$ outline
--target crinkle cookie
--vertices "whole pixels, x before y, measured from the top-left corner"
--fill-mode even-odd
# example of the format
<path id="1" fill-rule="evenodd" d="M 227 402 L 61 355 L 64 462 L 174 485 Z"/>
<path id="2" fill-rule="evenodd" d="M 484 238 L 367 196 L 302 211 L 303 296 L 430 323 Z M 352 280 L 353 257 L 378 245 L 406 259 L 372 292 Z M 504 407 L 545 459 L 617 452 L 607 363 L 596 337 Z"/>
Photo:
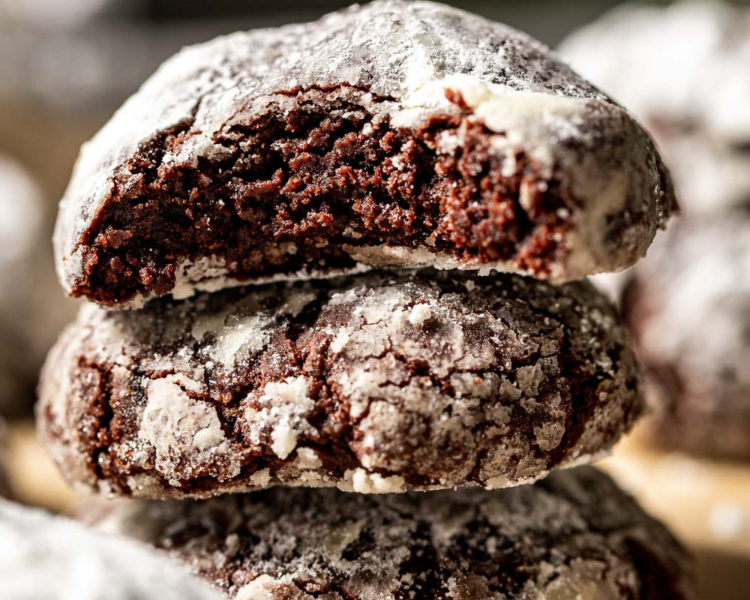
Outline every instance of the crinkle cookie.
<path id="1" fill-rule="evenodd" d="M 422 273 L 374 274 L 338 280 L 231 289 L 182 301 L 157 299 L 141 311 L 107 311 L 89 304 L 52 351 L 42 377 L 38 410 L 41 433 L 66 477 L 79 489 L 155 498 L 210 495 L 273 485 L 336 486 L 341 490 L 370 493 L 480 485 L 491 489 L 534 481 L 554 468 L 588 460 L 609 450 L 622 433 L 627 432 L 643 408 L 635 362 L 614 309 L 586 282 L 557 286 L 509 274 L 475 280 L 463 273 L 426 271 Z"/>
<path id="2" fill-rule="evenodd" d="M 645 371 L 647 396 L 656 409 L 653 419 L 653 439 L 659 443 L 693 453 L 750 458 L 750 215 L 745 211 L 735 211 L 718 217 L 680 220 L 664 235 L 660 237 L 646 260 L 633 270 L 623 301 L 623 310 Z"/>
<path id="3" fill-rule="evenodd" d="M 649 137 L 621 107 L 576 74 L 544 45 L 510 28 L 438 3 L 383 0 L 326 16 L 318 22 L 234 34 L 185 50 L 166 63 L 84 149 L 61 205 L 55 237 L 59 275 L 67 293 L 114 307 L 137 307 L 154 294 L 184 297 L 199 289 L 215 289 L 247 281 L 314 277 L 371 266 L 396 266 L 511 270 L 563 282 L 595 273 L 622 270 L 640 258 L 675 206 L 670 178 Z"/>
<path id="4" fill-rule="evenodd" d="M 223 596 L 200 580 L 196 579 L 147 546 L 122 537 L 108 536 L 85 529 L 79 524 L 5 501 L 0 499 L 0 600 L 220 600 Z"/>
<path id="5" fill-rule="evenodd" d="M 204 501 L 122 501 L 98 518 L 100 528 L 132 536 L 164 550 L 233 598 L 245 600 L 312 600 L 441 598 L 447 600 L 568 600 L 597 599 L 682 600 L 692 598 L 691 560 L 663 525 L 649 517 L 605 475 L 589 467 L 554 474 L 531 486 L 488 492 L 476 489 L 380 496 L 343 495 L 336 491 L 280 488 Z"/>
<path id="6" fill-rule="evenodd" d="M 585 76 L 622 102 L 643 122 L 662 148 L 674 175 L 681 203 L 688 213 L 710 213 L 750 201 L 750 32 L 750 8 L 717 1 L 682 1 L 667 7 L 629 5 L 618 8 L 570 36 L 561 46 L 560 51 Z"/>

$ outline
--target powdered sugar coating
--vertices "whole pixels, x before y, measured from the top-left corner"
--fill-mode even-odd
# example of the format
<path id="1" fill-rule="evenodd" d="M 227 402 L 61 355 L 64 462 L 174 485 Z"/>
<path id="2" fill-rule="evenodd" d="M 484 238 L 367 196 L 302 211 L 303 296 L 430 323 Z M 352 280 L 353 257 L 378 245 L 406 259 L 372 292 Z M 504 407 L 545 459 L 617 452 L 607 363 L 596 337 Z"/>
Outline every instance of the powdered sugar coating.
<path id="1" fill-rule="evenodd" d="M 105 311 L 88 305 L 51 354 L 43 376 L 39 414 L 41 431 L 66 477 L 83 490 L 96 490 L 104 481 L 107 492 L 152 497 L 214 494 L 276 484 L 336 487 L 348 491 L 379 493 L 473 485 L 504 487 L 536 480 L 552 469 L 607 451 L 641 412 L 642 404 L 633 357 L 614 311 L 587 283 L 558 287 L 508 274 L 474 281 L 463 273 L 429 272 L 372 274 L 349 279 L 274 285 L 199 295 L 181 302 L 157 300 L 138 313 Z"/>
<path id="2" fill-rule="evenodd" d="M 493 492 L 465 490 L 381 496 L 344 496 L 332 490 L 277 489 L 201 502 L 124 502 L 115 504 L 98 522 L 102 528 L 138 538 L 162 549 L 235 599 L 246 600 L 323 598 L 329 600 L 404 598 L 444 598 L 448 600 L 508 600 L 537 598 L 551 600 L 612 600 L 632 598 L 647 600 L 683 600 L 691 597 L 690 562 L 678 544 L 662 526 L 645 515 L 630 498 L 621 493 L 606 476 L 588 467 L 556 474 L 531 486 Z"/>
<path id="3" fill-rule="evenodd" d="M 750 138 L 750 69 L 750 10 L 718 1 L 691 1 L 678 2 L 667 8 L 633 5 L 618 8 L 575 33 L 561 45 L 560 51 L 585 76 L 621 101 L 641 119 L 662 147 L 672 169 L 684 207 L 692 212 L 705 213 L 747 201 L 750 196 L 750 154 L 746 151 Z"/>
<path id="4" fill-rule="evenodd" d="M 681 220 L 660 237 L 649 255 L 630 275 L 631 283 L 622 303 L 648 376 L 650 397 L 656 408 L 656 434 L 660 441 L 698 453 L 711 453 L 750 457 L 750 335 L 748 326 L 750 299 L 750 216 L 743 210 L 707 218 Z"/>
<path id="5" fill-rule="evenodd" d="M 85 269 L 81 241 L 117 187 L 140 184 L 128 179 L 128 163 L 142 146 L 172 128 L 190 124 L 177 149 L 166 149 L 159 168 L 170 170 L 220 160 L 228 151 L 215 137 L 235 125 L 268 111 L 286 110 L 290 91 L 348 86 L 350 101 L 399 127 L 416 127 L 435 115 L 458 115 L 465 111 L 500 136 L 495 152 L 511 158 L 521 151 L 539 164 L 542 177 L 558 177 L 579 203 L 580 214 L 570 215 L 573 231 L 567 243 L 568 258 L 552 267 L 551 279 L 572 280 L 594 272 L 624 269 L 644 254 L 656 230 L 663 225 L 674 205 L 667 174 L 649 139 L 627 113 L 575 73 L 543 45 L 507 27 L 440 4 L 384 0 L 326 16 L 316 23 L 234 34 L 185 50 L 166 63 L 84 149 L 61 207 L 56 234 L 57 262 L 63 286 L 71 291 Z M 455 136 L 444 142 L 442 152 L 450 154 L 463 140 Z M 222 267 L 217 265 L 206 281 L 222 280 Z M 464 99 L 462 108 L 445 98 L 451 93 Z M 488 266 L 505 271 L 513 266 L 499 261 Z M 197 275 L 186 273 L 187 285 L 198 283 Z"/>
<path id="6" fill-rule="evenodd" d="M 0 500 L 0 600 L 134 600 L 219 600 L 224 596 L 188 574 L 152 549 L 131 540 L 86 530 L 80 524 Z"/>

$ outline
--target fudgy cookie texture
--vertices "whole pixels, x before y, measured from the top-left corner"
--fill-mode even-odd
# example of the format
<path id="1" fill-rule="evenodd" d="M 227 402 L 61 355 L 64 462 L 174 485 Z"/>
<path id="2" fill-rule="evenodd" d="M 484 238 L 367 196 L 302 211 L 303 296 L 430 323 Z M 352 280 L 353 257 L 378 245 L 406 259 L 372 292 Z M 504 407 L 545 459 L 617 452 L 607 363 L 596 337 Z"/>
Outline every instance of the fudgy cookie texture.
<path id="1" fill-rule="evenodd" d="M 647 396 L 656 409 L 653 418 L 654 439 L 660 443 L 690 452 L 750 458 L 750 215 L 745 209 L 718 216 L 680 220 L 658 239 L 648 257 L 633 270 L 621 305 L 645 371 Z"/>
<path id="2" fill-rule="evenodd" d="M 489 492 L 474 489 L 383 496 L 343 495 L 338 491 L 282 488 L 203 501 L 121 501 L 99 518 L 99 528 L 144 540 L 169 553 L 231 597 L 244 600 L 287 599 L 358 600 L 362 599 L 525 600 L 636 599 L 645 600 L 674 600 L 691 598 L 690 559 L 668 531 L 647 515 L 605 475 L 589 467 L 557 473 L 531 486 Z"/>
<path id="3" fill-rule="evenodd" d="M 180 600 L 220 600 L 222 595 L 174 564 L 152 548 L 123 537 L 108 536 L 86 529 L 77 523 L 5 501 L 0 499 L 0 600 Z"/>
<path id="4" fill-rule="evenodd" d="M 107 311 L 88 304 L 51 353 L 42 378 L 38 416 L 42 435 L 66 477 L 80 489 L 146 497 L 205 496 L 278 484 L 337 487 L 348 491 L 378 493 L 472 485 L 502 487 L 532 481 L 553 468 L 587 460 L 608 450 L 644 408 L 634 359 L 614 310 L 587 282 L 559 286 L 508 274 L 474 280 L 465 273 L 429 271 L 418 273 L 381 273 L 337 280 L 277 284 L 198 295 L 187 300 L 156 299 L 142 311 Z"/>
<path id="5" fill-rule="evenodd" d="M 750 198 L 750 93 L 750 9 L 717 1 L 706 2 L 684 1 L 666 7 L 632 5 L 618 8 L 572 35 L 560 46 L 560 51 L 585 76 L 624 103 L 645 125 L 654 136 L 665 154 L 674 175 L 681 202 L 688 213 L 708 213 L 747 202 Z"/>
<path id="6" fill-rule="evenodd" d="M 231 35 L 185 50 L 166 63 L 84 149 L 60 209 L 55 239 L 59 274 L 67 293 L 119 308 L 139 306 L 150 296 L 170 293 L 183 298 L 198 288 L 211 290 L 245 281 L 310 277 L 369 265 L 512 270 L 558 281 L 577 279 L 596 272 L 621 270 L 640 258 L 675 206 L 669 175 L 650 139 L 624 109 L 577 75 L 545 46 L 510 28 L 440 4 L 383 0 L 326 16 L 315 23 Z"/>

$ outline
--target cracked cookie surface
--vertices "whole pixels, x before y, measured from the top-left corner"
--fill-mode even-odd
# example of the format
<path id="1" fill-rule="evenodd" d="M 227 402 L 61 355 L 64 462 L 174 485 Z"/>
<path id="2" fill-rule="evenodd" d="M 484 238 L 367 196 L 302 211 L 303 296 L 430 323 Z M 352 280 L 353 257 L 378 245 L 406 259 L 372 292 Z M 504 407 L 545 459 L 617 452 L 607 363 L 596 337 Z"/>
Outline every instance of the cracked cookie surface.
<path id="1" fill-rule="evenodd" d="M 505 26 L 440 4 L 386 0 L 332 14 L 315 23 L 239 33 L 185 50 L 165 64 L 84 149 L 61 207 L 55 236 L 58 270 L 67 293 L 111 306 L 132 309 L 155 295 L 187 296 L 197 289 L 214 289 L 248 281 L 310 277 L 356 269 L 361 265 L 489 269 L 520 272 L 558 281 L 578 279 L 596 272 L 622 270 L 643 256 L 654 235 L 676 207 L 668 173 L 648 136 L 623 109 L 579 76 L 542 44 Z"/>
<path id="2" fill-rule="evenodd" d="M 141 311 L 106 311 L 89 304 L 51 352 L 41 380 L 38 413 L 41 433 L 66 477 L 80 489 L 147 497 L 205 496 L 272 485 L 336 486 L 343 490 L 374 493 L 473 485 L 501 487 L 533 481 L 554 468 L 588 460 L 607 451 L 641 413 L 643 405 L 634 359 L 614 310 L 587 282 L 559 286 L 508 274 L 476 280 L 460 272 L 374 273 L 352 278 L 227 290 L 182 301 L 157 299 Z"/>
<path id="3" fill-rule="evenodd" d="M 243 600 L 342 600 L 431 598 L 445 600 L 566 600 L 597 599 L 686 600 L 693 597 L 689 558 L 667 530 L 648 516 L 605 475 L 588 466 L 554 474 L 530 486 L 490 492 L 475 489 L 377 496 L 343 495 L 335 490 L 281 488 L 202 501 L 121 501 L 103 508 L 94 525 L 104 530 L 129 535 L 160 548 L 232 597 Z"/>

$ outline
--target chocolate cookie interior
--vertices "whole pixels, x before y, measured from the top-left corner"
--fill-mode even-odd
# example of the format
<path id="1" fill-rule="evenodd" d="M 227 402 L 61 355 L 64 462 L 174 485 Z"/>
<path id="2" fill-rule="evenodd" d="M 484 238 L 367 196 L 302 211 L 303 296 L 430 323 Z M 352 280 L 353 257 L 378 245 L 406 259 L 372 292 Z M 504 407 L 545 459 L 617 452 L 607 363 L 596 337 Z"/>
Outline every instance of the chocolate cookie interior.
<path id="1" fill-rule="evenodd" d="M 491 146 L 504 143 L 505 136 L 491 133 L 483 124 L 458 115 L 434 117 L 418 128 L 395 127 L 388 118 L 379 118 L 361 106 L 366 92 L 345 87 L 294 91 L 262 115 L 234 122 L 214 140 L 222 152 L 220 161 L 199 161 L 197 167 L 163 165 L 165 151 L 177 152 L 192 124 L 188 121 L 142 147 L 116 182 L 115 191 L 84 239 L 85 276 L 74 292 L 111 305 L 128 300 L 137 290 L 163 294 L 175 288 L 182 263 L 205 260 L 205 276 L 221 264 L 237 281 L 300 272 L 353 269 L 355 255 L 369 262 L 378 258 L 356 248 L 388 246 L 405 250 L 429 246 L 429 252 L 443 253 L 456 262 L 505 262 L 520 270 L 549 275 L 550 265 L 561 261 L 567 252 L 562 241 L 572 225 L 569 215 L 576 209 L 576 201 L 559 182 L 542 176 L 540 167 L 523 154 L 499 155 Z M 452 140 L 457 144 L 453 154 L 437 150 Z"/>

